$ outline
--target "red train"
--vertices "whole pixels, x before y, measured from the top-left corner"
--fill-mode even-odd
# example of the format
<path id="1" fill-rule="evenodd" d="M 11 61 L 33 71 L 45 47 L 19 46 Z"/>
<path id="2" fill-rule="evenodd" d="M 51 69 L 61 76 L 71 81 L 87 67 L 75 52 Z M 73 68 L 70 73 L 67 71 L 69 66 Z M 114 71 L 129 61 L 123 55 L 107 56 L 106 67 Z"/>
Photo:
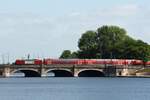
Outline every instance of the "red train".
<path id="1" fill-rule="evenodd" d="M 45 64 L 43 65 L 58 64 L 75 64 L 79 65 L 92 64 L 105 64 L 120 65 L 143 65 L 144 63 L 142 60 L 138 60 L 132 59 L 134 60 L 122 59 L 46 59 L 42 60 L 38 59 L 34 59 L 20 60 L 19 59 L 15 61 L 15 64 L 18 65 L 38 65 Z M 150 61 L 148 61 L 147 63 L 146 61 L 146 65 L 150 65 Z"/>
<path id="2" fill-rule="evenodd" d="M 40 65 L 44 62 L 42 60 L 38 59 L 31 59 L 23 60 L 17 59 L 15 62 L 16 65 Z"/>

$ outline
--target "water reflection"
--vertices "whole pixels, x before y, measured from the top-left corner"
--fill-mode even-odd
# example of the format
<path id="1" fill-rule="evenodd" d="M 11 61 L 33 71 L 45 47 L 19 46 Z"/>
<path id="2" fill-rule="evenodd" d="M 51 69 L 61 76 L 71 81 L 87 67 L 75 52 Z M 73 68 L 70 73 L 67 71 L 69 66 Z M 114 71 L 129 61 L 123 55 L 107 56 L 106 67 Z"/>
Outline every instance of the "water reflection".
<path id="1" fill-rule="evenodd" d="M 23 72 L 19 71 L 17 72 L 16 72 L 10 75 L 10 78 L 14 78 L 23 77 L 21 78 L 25 77 L 25 74 Z M 55 73 L 51 72 L 48 73 L 43 75 L 41 76 L 43 77 L 55 77 Z"/>
<path id="2" fill-rule="evenodd" d="M 49 72 L 44 76 L 47 77 L 55 77 L 55 73 L 51 72 Z"/>
<path id="3" fill-rule="evenodd" d="M 25 77 L 25 74 L 23 72 L 19 71 L 10 75 L 10 78 L 17 77 Z"/>

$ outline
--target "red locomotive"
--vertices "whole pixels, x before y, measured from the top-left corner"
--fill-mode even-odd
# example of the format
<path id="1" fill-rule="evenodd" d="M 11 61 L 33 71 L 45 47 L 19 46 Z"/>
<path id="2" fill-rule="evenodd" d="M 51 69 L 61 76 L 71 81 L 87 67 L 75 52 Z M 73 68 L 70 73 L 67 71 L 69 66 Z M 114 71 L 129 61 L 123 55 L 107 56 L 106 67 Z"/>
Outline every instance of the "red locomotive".
<path id="1" fill-rule="evenodd" d="M 36 59 L 27 59 L 25 60 L 17 59 L 15 62 L 16 65 L 41 65 L 43 63 L 42 60 Z"/>

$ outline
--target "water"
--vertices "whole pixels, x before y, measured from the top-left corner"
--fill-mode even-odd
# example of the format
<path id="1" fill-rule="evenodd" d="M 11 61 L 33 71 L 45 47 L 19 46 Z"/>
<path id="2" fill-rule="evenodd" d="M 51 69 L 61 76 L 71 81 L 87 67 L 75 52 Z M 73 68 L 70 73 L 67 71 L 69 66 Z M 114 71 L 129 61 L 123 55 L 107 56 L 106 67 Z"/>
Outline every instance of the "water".
<path id="1" fill-rule="evenodd" d="M 150 98 L 150 79 L 148 78 L 1 78 L 0 81 L 0 100 L 149 100 Z"/>

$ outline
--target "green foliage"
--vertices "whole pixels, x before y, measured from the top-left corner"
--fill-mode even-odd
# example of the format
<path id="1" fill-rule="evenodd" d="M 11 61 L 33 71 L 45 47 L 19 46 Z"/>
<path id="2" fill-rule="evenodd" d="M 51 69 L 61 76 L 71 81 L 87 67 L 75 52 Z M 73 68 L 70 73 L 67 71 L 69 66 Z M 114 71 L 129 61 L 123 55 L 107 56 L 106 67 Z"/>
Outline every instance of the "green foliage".
<path id="1" fill-rule="evenodd" d="M 73 58 L 77 58 L 77 54 L 78 53 L 74 52 L 72 54 L 70 50 L 64 50 L 60 57 L 60 58 L 69 59 Z"/>
<path id="2" fill-rule="evenodd" d="M 64 50 L 60 57 L 61 58 L 67 58 L 65 59 L 70 58 L 71 54 L 71 51 L 69 50 Z"/>
<path id="3" fill-rule="evenodd" d="M 77 52 L 72 52 L 71 55 L 70 59 L 71 58 L 78 58 L 78 53 Z"/>
<path id="4" fill-rule="evenodd" d="M 91 59 L 96 58 L 111 59 L 140 59 L 146 62 L 147 61 L 149 60 L 150 54 L 150 45 L 149 45 L 141 40 L 136 40 L 128 36 L 126 31 L 125 30 L 125 29 L 115 26 L 103 26 L 99 28 L 98 27 L 97 31 L 88 31 L 83 34 L 82 35 L 78 42 L 79 51 L 72 53 L 69 51 L 64 51 L 61 56 L 60 58 L 86 58 Z"/>
<path id="5" fill-rule="evenodd" d="M 115 56 L 114 54 L 116 50 L 116 47 L 119 46 L 122 41 L 124 41 L 127 35 L 126 36 L 126 31 L 123 29 L 116 26 L 102 26 L 102 27 L 97 29 L 97 31 L 98 37 L 97 35 L 99 49 L 101 56 L 101 58 L 114 58 Z"/>
<path id="6" fill-rule="evenodd" d="M 86 32 L 85 32 L 79 40 L 78 45 L 78 46 L 80 50 L 79 49 L 78 54 L 79 58 L 93 58 L 94 57 L 95 58 L 97 53 L 98 47 L 97 40 L 96 42 L 97 36 L 96 32 L 92 31 L 88 31 Z"/>

